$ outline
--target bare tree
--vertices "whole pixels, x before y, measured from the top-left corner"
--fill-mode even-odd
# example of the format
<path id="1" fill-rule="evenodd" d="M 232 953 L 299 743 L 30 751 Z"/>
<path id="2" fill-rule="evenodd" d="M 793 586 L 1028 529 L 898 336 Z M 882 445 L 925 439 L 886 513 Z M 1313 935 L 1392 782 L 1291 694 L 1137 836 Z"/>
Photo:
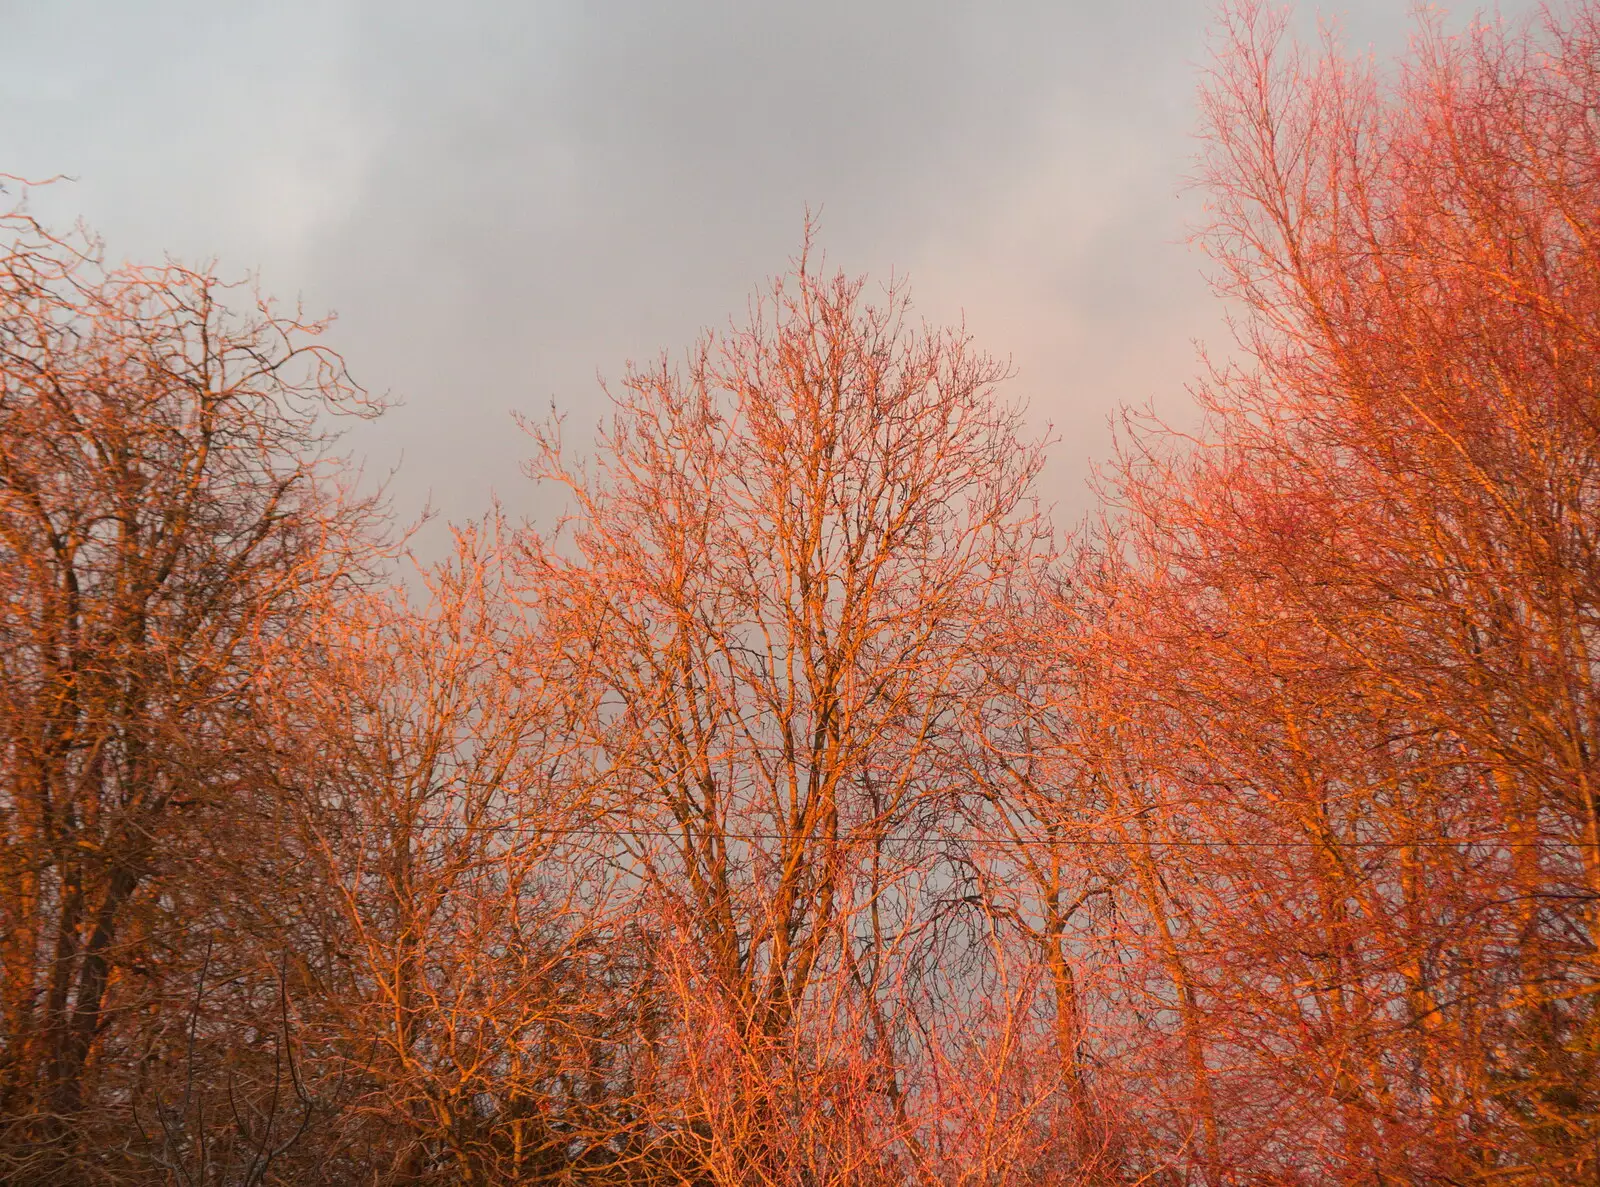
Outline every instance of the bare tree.
<path id="1" fill-rule="evenodd" d="M 1427 17 L 1412 54 L 1390 78 L 1326 45 L 1321 59 L 1289 43 L 1284 17 L 1248 3 L 1225 10 L 1219 60 L 1207 87 L 1207 167 L 1217 222 L 1208 235 L 1225 290 L 1239 302 L 1243 366 L 1216 370 L 1199 392 L 1212 423 L 1201 447 L 1148 437 L 1125 457 L 1114 492 L 1126 510 L 1076 608 L 1085 671 L 1102 671 L 1083 713 L 1100 721 L 1102 774 L 1120 806 L 1122 849 L 1135 886 L 1130 976 L 1166 1007 L 1144 1015 L 1144 1076 L 1207 1181 L 1582 1181 L 1595 1175 L 1597 821 L 1595 791 L 1596 466 L 1597 228 L 1597 9 L 1582 3 L 1521 28 L 1483 23 L 1455 36 Z"/>
<path id="2" fill-rule="evenodd" d="M 571 689 L 597 795 L 616 838 L 614 860 L 637 887 L 635 911 L 664 929 L 659 953 L 673 1026 L 646 1041 L 657 1126 L 715 1183 L 899 1181 L 925 1139 L 916 1051 L 928 1042 L 910 1018 L 941 874 L 936 818 L 959 777 L 936 742 L 958 727 L 960 701 L 982 677 L 974 651 L 1004 601 L 999 595 L 1049 548 L 1029 493 L 1041 451 L 1021 436 L 1018 414 L 992 395 L 1005 369 L 973 351 L 963 334 L 915 327 L 900 286 L 869 305 L 861 281 L 827 276 L 807 254 L 761 298 L 746 327 L 701 341 L 679 370 L 666 361 L 629 373 L 589 474 L 566 463 L 553 427 L 538 428 L 535 473 L 564 482 L 574 498 L 569 547 L 528 537 L 526 572 L 558 682 Z"/>
<path id="3" fill-rule="evenodd" d="M 255 686 L 277 652 L 293 645 L 307 610 L 334 588 L 364 579 L 380 538 L 374 506 L 345 492 L 320 417 L 330 411 L 370 414 L 378 409 L 347 377 L 339 358 L 316 341 L 322 327 L 183 266 L 105 268 L 94 244 L 53 237 L 23 213 L 0 216 L 8 240 L 0 261 L 0 1004 L 0 1099 L 10 1140 L 82 1133 L 81 1110 L 127 1096 L 141 1025 L 182 998 L 198 949 L 189 934 L 214 920 L 186 917 L 183 905 L 203 900 L 207 830 L 248 829 L 260 755 L 247 745 Z"/>
<path id="4" fill-rule="evenodd" d="M 381 591 L 327 610 L 317 648 L 305 650 L 300 667 L 275 673 L 282 734 L 299 740 L 287 763 L 295 847 L 303 856 L 312 934 L 332 956 L 318 961 L 314 1008 L 333 1063 L 350 1084 L 345 1140 L 367 1148 L 371 1172 L 405 1182 L 496 1183 L 561 1180 L 562 1174 L 620 1175 L 630 1163 L 627 1083 L 617 1053 L 637 1022 L 629 923 L 611 907 L 611 872 L 595 856 L 595 839 L 564 689 L 547 685 L 515 588 L 507 583 L 504 526 L 495 520 L 458 531 L 455 559 L 424 571 L 429 601 L 412 607 L 402 591 Z"/>

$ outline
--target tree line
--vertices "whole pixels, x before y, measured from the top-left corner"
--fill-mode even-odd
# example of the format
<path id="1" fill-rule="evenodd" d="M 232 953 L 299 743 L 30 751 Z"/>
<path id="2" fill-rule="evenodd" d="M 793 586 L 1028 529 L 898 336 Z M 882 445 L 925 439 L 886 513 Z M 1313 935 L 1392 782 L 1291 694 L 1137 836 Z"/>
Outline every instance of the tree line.
<path id="1" fill-rule="evenodd" d="M 1047 446 L 1003 392 L 1009 372 L 963 333 L 917 321 L 905 290 L 829 272 L 811 243 L 752 303 L 748 321 L 627 372 L 594 443 L 573 452 L 558 421 L 529 422 L 530 474 L 565 491 L 568 518 L 543 532 L 496 509 L 462 526 L 442 563 L 407 563 L 404 538 L 337 448 L 337 418 L 382 412 L 323 339 L 328 325 L 181 264 L 108 266 L 92 238 L 53 233 L 15 205 L 0 257 L 0 1180 L 19 1183 L 840 1185 L 1579 1183 L 1600 1172 L 1600 17 L 1588 0 L 1524 24 L 1420 25 L 1393 69 L 1292 39 L 1285 16 L 1249 2 L 1224 9 L 1202 93 L 1206 244 L 1239 347 L 1195 381 L 1205 426 L 1187 434 L 1129 415 L 1088 520 L 1058 532 L 1034 494 Z"/>

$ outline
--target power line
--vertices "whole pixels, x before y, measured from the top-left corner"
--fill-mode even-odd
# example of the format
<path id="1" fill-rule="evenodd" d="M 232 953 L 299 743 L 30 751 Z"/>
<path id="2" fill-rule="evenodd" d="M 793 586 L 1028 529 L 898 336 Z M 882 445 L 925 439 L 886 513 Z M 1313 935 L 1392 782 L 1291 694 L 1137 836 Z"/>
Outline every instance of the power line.
<path id="1" fill-rule="evenodd" d="M 1432 848 L 1451 849 L 1476 845 L 1507 849 L 1550 847 L 1581 848 L 1584 843 L 1551 838 L 1441 837 L 1400 840 L 1395 839 L 1215 840 L 1188 838 L 1142 841 L 1109 837 L 1049 838 L 949 837 L 927 836 L 898 839 L 929 840 L 1014 848 L 1090 848 L 1317 849 Z M 545 828 L 511 825 L 473 825 L 457 823 L 440 823 L 421 826 L 420 831 L 449 831 L 461 834 L 509 834 L 531 838 L 538 837 L 586 839 L 645 839 L 686 840 L 683 830 L 623 828 Z M 751 843 L 791 841 L 802 838 L 778 833 L 737 833 L 716 831 L 699 833 L 699 839 Z M 875 839 L 871 835 L 841 838 L 848 843 L 858 843 Z M 814 836 L 803 839 L 814 842 L 825 840 Z"/>

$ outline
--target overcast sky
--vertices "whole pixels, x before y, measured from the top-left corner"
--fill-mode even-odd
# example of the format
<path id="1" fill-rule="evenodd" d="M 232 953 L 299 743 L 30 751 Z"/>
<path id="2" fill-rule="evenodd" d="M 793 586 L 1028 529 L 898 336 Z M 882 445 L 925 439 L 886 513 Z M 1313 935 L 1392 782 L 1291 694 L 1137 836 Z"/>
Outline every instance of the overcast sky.
<path id="1" fill-rule="evenodd" d="M 1219 317 L 1185 236 L 1202 196 L 1184 190 L 1196 120 L 1193 98 L 1211 7 L 1207 0 L 721 0 L 452 0 L 279 0 L 245 5 L 208 0 L 0 0 L 0 172 L 75 177 L 33 202 L 54 221 L 84 215 L 120 257 L 218 258 L 225 274 L 258 270 L 267 290 L 340 315 L 332 337 L 360 381 L 405 403 L 352 441 L 378 471 L 403 458 L 395 502 L 409 516 L 427 496 L 451 518 L 478 514 L 494 488 L 514 513 L 549 514 L 517 467 L 526 450 L 510 411 L 568 410 L 571 437 L 584 437 L 602 409 L 596 376 L 619 377 L 627 360 L 687 346 L 702 327 L 722 325 L 798 246 L 805 206 L 821 209 L 821 240 L 831 264 L 877 276 L 903 272 L 928 319 L 965 321 L 985 349 L 1015 361 L 1013 389 L 1059 435 L 1045 489 L 1068 516 L 1084 508 L 1083 477 L 1110 444 L 1107 416 L 1121 403 L 1148 403 L 1181 418 L 1197 339 L 1221 342 Z M 1405 46 L 1407 0 L 1353 0 L 1321 10 L 1342 20 L 1348 43 L 1389 56 Z"/>

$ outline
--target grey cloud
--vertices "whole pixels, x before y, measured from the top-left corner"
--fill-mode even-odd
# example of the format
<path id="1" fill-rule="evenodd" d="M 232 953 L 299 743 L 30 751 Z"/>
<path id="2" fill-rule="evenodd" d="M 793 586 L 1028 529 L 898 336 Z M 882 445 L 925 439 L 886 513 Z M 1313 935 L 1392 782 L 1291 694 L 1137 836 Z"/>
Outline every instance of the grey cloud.
<path id="1" fill-rule="evenodd" d="M 380 470 L 404 451 L 397 501 L 413 511 L 427 489 L 449 516 L 473 515 L 495 485 L 514 510 L 549 512 L 517 474 L 523 447 L 508 414 L 558 401 L 579 434 L 598 412 L 595 371 L 617 376 L 625 359 L 686 346 L 702 326 L 721 324 L 797 246 L 805 204 L 819 205 L 829 259 L 852 270 L 910 272 L 923 311 L 940 320 L 964 315 L 987 349 L 1016 358 L 1019 390 L 1063 435 L 1048 490 L 1072 505 L 1089 457 L 1105 450 L 1104 417 L 1117 402 L 1155 396 L 1180 411 L 1195 337 L 1216 334 L 1216 313 L 1182 240 L 1194 199 L 1179 199 L 1209 6 L 1201 0 L 1013 0 L 1007 3 L 819 0 L 805 4 L 627 0 L 429 3 L 371 0 L 243 6 L 172 0 L 138 4 L 14 0 L 0 6 L 0 170 L 75 174 L 83 180 L 48 203 L 89 214 L 120 254 L 170 250 L 238 270 L 260 266 L 266 286 L 342 312 L 336 339 L 363 380 L 406 400 L 383 424 L 352 438 Z M 1350 9 L 1351 41 L 1400 47 L 1407 7 L 1396 0 L 1366 0 Z"/>

